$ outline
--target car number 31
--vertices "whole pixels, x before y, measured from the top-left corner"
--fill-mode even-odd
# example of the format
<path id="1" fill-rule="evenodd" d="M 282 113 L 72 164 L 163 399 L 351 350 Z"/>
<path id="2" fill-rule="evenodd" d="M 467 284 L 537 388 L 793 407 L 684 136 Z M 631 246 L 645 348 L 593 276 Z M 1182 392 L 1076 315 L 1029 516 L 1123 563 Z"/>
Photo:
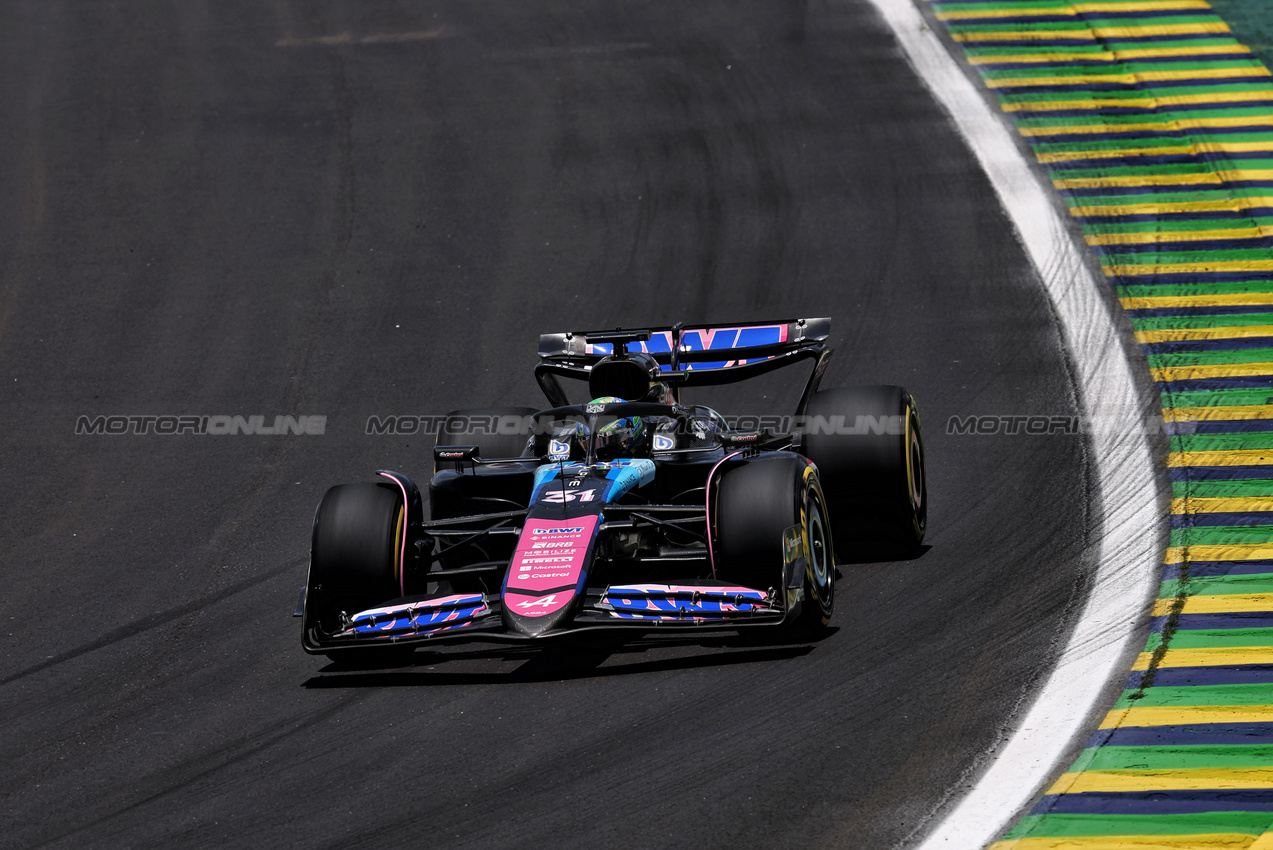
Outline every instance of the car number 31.
<path id="1" fill-rule="evenodd" d="M 553 503 L 561 503 L 577 501 L 584 502 L 589 502 L 594 500 L 596 492 L 594 489 L 590 489 L 575 491 L 566 491 L 559 489 L 546 489 L 539 501 Z"/>

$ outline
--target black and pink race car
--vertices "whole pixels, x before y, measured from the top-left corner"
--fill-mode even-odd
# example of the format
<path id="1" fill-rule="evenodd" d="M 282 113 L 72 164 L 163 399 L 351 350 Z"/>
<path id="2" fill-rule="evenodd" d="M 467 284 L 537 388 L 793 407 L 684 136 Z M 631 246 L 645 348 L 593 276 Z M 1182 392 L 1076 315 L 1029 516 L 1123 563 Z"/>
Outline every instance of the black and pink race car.
<path id="1" fill-rule="evenodd" d="M 829 358 L 829 318 L 541 335 L 536 376 L 550 407 L 469 409 L 450 414 L 436 441 L 426 520 L 423 495 L 407 475 L 381 470 L 379 482 L 337 485 L 326 492 L 315 515 L 309 575 L 298 606 L 305 651 L 345 662 L 397 659 L 419 645 L 471 640 L 534 641 L 594 630 L 769 629 L 782 640 L 814 639 L 824 633 L 832 617 L 837 557 L 843 562 L 860 541 L 913 551 L 923 540 L 927 512 L 923 446 L 916 403 L 902 386 L 818 389 Z M 786 429 L 742 427 L 716 410 L 681 399 L 683 391 L 742 380 L 801 362 L 813 367 Z M 570 403 L 561 378 L 586 383 L 589 402 Z"/>

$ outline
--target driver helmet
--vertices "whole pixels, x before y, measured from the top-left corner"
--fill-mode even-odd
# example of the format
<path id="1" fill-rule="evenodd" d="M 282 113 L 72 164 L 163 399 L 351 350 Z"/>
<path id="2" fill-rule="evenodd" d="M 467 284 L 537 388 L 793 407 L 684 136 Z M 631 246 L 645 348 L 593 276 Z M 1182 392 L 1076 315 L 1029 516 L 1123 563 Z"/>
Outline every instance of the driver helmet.
<path id="1" fill-rule="evenodd" d="M 633 416 L 618 419 L 599 428 L 595 440 L 596 453 L 599 459 L 607 460 L 622 457 L 634 457 L 645 436 L 645 427 L 641 417 Z M 592 401 L 593 404 L 620 402 L 624 399 L 612 396 L 603 396 Z"/>

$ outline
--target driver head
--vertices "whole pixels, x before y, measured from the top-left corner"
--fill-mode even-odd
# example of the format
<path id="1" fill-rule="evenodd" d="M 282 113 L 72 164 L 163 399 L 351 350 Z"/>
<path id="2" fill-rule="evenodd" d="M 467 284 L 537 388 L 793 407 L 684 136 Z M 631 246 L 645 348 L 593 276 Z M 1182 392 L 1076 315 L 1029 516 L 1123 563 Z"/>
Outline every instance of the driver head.
<path id="1" fill-rule="evenodd" d="M 594 444 L 598 460 L 612 460 L 618 458 L 630 458 L 637 455 L 645 438 L 645 424 L 641 417 L 633 416 L 618 419 L 598 428 Z M 611 397 L 604 397 L 595 401 L 608 402 L 621 400 Z"/>

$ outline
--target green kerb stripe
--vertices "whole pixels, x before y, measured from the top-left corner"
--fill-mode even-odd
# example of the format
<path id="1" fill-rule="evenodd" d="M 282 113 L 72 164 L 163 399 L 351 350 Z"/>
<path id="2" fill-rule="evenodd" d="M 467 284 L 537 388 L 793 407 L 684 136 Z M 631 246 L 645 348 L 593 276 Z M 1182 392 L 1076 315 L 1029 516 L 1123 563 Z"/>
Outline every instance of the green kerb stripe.
<path id="1" fill-rule="evenodd" d="M 1114 704 L 1113 710 L 1132 708 L 1206 706 L 1244 706 L 1273 704 L 1273 696 L 1267 683 L 1249 684 L 1169 687 L 1155 686 L 1142 691 L 1126 690 Z M 1130 698 L 1138 693 L 1143 694 L 1137 699 Z"/>
<path id="2" fill-rule="evenodd" d="M 1033 815 L 1024 817 L 1003 839 L 1011 840 L 1029 837 L 1042 838 L 1074 838 L 1105 835 L 1134 836 L 1177 835 L 1230 833 L 1260 835 L 1273 819 L 1267 812 L 1230 812 L 1226 811 L 1195 814 L 1151 815 Z"/>
<path id="3" fill-rule="evenodd" d="M 1270 479 L 1243 479 L 1232 481 L 1205 481 L 1201 482 L 1181 481 L 1172 483 L 1173 498 L 1234 498 L 1268 496 L 1273 498 L 1273 478 Z M 1273 587 L 1273 573 L 1267 576 Z"/>

